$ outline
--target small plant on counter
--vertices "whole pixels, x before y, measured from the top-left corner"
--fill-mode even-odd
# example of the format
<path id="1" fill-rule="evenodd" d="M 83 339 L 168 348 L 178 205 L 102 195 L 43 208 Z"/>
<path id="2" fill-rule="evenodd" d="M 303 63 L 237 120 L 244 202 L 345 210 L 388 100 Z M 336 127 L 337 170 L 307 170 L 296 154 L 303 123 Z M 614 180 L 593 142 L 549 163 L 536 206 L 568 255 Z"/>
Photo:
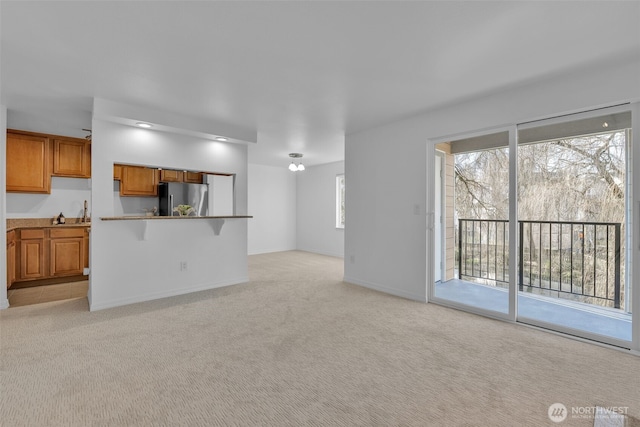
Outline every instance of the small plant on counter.
<path id="1" fill-rule="evenodd" d="M 192 206 L 188 205 L 181 204 L 176 207 L 174 207 L 173 211 L 178 213 L 181 216 L 187 216 L 195 212 L 194 208 Z"/>

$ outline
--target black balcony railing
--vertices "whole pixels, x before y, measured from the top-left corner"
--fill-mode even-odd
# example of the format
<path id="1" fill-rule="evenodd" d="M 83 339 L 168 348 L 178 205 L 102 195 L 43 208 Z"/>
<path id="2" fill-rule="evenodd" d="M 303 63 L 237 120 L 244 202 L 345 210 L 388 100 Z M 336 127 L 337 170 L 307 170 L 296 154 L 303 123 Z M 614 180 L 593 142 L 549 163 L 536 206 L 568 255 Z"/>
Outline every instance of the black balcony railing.
<path id="1" fill-rule="evenodd" d="M 621 293 L 621 223 L 534 221 L 519 221 L 518 226 L 519 231 L 518 266 L 518 286 L 521 291 L 537 289 L 603 300 L 620 309 Z M 458 226 L 458 268 L 459 278 L 470 277 L 503 284 L 508 283 L 509 245 L 508 220 L 482 220 L 460 219 Z"/>

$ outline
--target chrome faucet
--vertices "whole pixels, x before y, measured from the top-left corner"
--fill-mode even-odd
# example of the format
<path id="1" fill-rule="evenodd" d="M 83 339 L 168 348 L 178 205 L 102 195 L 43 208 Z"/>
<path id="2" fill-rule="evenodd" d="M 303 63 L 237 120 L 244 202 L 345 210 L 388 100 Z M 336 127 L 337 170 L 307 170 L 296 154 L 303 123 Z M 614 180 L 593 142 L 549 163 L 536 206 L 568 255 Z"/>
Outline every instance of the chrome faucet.
<path id="1" fill-rule="evenodd" d="M 89 221 L 88 214 L 88 204 L 87 200 L 84 200 L 84 208 L 83 213 L 82 222 L 85 223 Z"/>

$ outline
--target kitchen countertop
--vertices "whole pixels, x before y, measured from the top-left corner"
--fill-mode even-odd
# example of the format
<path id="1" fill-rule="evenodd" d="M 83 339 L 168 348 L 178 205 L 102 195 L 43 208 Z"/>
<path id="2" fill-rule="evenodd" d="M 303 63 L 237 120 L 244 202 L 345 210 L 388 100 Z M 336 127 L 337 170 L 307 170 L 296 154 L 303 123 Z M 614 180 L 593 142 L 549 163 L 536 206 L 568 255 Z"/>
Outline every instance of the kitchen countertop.
<path id="1" fill-rule="evenodd" d="M 127 220 L 157 220 L 188 219 L 192 220 L 201 219 L 221 219 L 244 218 L 253 218 L 253 216 L 243 216 L 237 215 L 239 216 L 130 216 L 108 217 L 101 217 L 100 219 L 104 221 Z"/>
<path id="2" fill-rule="evenodd" d="M 18 229 L 27 228 L 62 228 L 85 227 L 90 227 L 92 222 L 82 223 L 80 218 L 66 218 L 66 223 L 54 225 L 52 222 L 54 218 L 7 218 L 6 230 L 7 232 Z"/>

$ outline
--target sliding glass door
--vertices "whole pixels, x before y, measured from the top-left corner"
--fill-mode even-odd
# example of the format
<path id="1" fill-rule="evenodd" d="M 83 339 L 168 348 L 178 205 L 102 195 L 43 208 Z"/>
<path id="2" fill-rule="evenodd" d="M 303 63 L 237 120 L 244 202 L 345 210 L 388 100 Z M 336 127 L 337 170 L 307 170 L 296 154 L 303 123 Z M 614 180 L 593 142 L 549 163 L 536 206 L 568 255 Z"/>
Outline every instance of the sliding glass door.
<path id="1" fill-rule="evenodd" d="M 510 139 L 514 138 L 514 131 L 503 130 L 438 143 L 433 147 L 434 169 L 433 180 L 434 184 L 433 225 L 433 264 L 435 272 L 432 282 L 431 299 L 496 317 L 508 319 L 514 317 L 510 296 L 515 288 L 514 278 L 510 271 L 510 263 L 513 258 L 510 246 L 509 220 L 510 206 L 510 180 L 509 173 Z"/>
<path id="2" fill-rule="evenodd" d="M 640 165 L 633 150 L 632 109 L 638 106 L 621 106 L 540 121 L 525 123 L 503 130 L 432 142 L 427 161 L 434 166 L 429 198 L 428 232 L 429 300 L 435 302 L 491 316 L 525 323 L 626 348 L 640 346 L 640 332 L 633 325 L 633 300 L 639 299 L 633 284 L 632 258 L 639 258 L 632 239 L 633 230 L 640 231 L 633 217 L 640 193 L 638 187 L 633 185 L 632 164 Z"/>
<path id="3" fill-rule="evenodd" d="M 524 322 L 618 345 L 629 347 L 632 339 L 632 315 L 631 298 L 633 287 L 629 265 L 629 231 L 631 227 L 630 208 L 631 112 L 628 107 L 603 110 L 518 125 L 518 205 L 519 235 L 518 320 Z"/>

